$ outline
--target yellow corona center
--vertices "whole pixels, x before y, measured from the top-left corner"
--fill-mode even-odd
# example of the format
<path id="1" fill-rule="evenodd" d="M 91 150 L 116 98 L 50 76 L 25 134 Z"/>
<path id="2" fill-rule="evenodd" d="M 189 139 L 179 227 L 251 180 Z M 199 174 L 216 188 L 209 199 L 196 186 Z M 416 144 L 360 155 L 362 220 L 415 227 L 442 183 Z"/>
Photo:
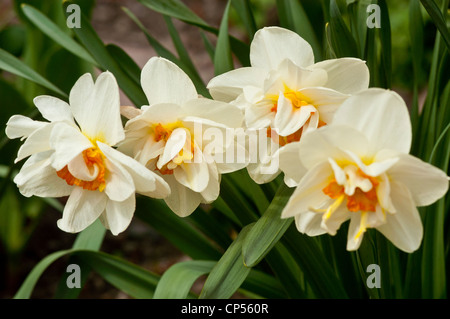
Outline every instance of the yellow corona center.
<path id="1" fill-rule="evenodd" d="M 105 166 L 102 152 L 96 147 L 94 148 L 90 148 L 82 152 L 83 158 L 86 165 L 89 170 L 95 170 L 95 166 L 97 167 L 98 171 L 97 177 L 91 181 L 85 181 L 77 178 L 72 175 L 69 170 L 67 165 L 61 170 L 57 171 L 57 175 L 61 178 L 65 180 L 67 184 L 73 186 L 73 185 L 82 187 L 83 189 L 90 190 L 94 191 L 95 190 L 103 191 L 106 185 L 105 178 L 106 169 Z"/>
<path id="2" fill-rule="evenodd" d="M 356 212 L 360 211 L 367 212 L 376 212 L 376 205 L 378 204 L 378 200 L 376 192 L 376 188 L 379 183 L 377 179 L 373 177 L 368 176 L 358 169 L 358 174 L 360 177 L 368 179 L 371 183 L 372 187 L 369 191 L 365 192 L 358 187 L 354 191 L 353 195 L 349 195 L 345 194 L 345 187 L 337 183 L 335 179 L 332 179 L 328 185 L 322 190 L 326 195 L 333 199 L 337 199 L 342 196 L 346 197 L 347 201 L 346 205 L 348 210 L 352 212 Z"/>
<path id="3" fill-rule="evenodd" d="M 192 160 L 194 156 L 194 143 L 193 138 L 191 138 L 190 149 L 186 150 L 185 148 L 181 149 L 177 156 L 174 157 L 171 162 L 166 164 L 160 168 L 156 167 L 156 168 L 161 174 L 165 175 L 169 175 L 173 174 L 173 169 L 182 163 L 182 162 Z M 177 122 L 163 125 L 160 123 L 152 127 L 154 140 L 158 142 L 162 140 L 167 142 L 173 131 L 177 128 L 182 127 L 181 122 Z"/>

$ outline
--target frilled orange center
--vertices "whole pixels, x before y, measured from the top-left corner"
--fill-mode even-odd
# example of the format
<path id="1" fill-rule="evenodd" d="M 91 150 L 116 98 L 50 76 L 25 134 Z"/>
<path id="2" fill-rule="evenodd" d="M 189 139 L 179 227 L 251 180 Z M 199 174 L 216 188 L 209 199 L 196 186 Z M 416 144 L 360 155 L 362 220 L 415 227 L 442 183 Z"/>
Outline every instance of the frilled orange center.
<path id="1" fill-rule="evenodd" d="M 183 147 L 174 159 L 160 168 L 156 167 L 159 172 L 164 175 L 169 175 L 173 174 L 173 169 L 179 164 L 185 160 L 190 160 L 193 158 L 194 150 L 194 143 L 191 139 L 190 152 L 186 151 Z M 166 142 L 169 138 L 174 130 L 178 127 L 180 127 L 180 122 L 169 124 L 164 126 L 160 123 L 159 123 L 153 127 L 154 137 L 154 141 L 158 142 L 162 140 Z"/>
<path id="2" fill-rule="evenodd" d="M 95 170 L 95 166 L 97 167 L 98 171 L 97 177 L 91 181 L 85 181 L 77 178 L 72 175 L 69 170 L 67 165 L 61 170 L 57 171 L 57 175 L 61 178 L 65 180 L 67 184 L 73 186 L 73 185 L 82 187 L 83 189 L 90 190 L 96 190 L 103 191 L 106 185 L 105 178 L 105 174 L 106 170 L 103 158 L 102 152 L 97 148 L 90 148 L 82 152 L 83 158 L 86 165 L 89 170 Z"/>
<path id="3" fill-rule="evenodd" d="M 272 138 L 273 142 L 278 144 L 281 146 L 294 142 L 296 142 L 300 141 L 302 135 L 303 129 L 303 127 L 291 134 L 286 136 L 281 136 L 276 133 L 276 131 L 269 126 L 267 129 L 267 137 Z M 320 120 L 319 119 L 318 128 L 326 125 L 326 123 Z"/>
<path id="4" fill-rule="evenodd" d="M 337 183 L 335 179 L 331 180 L 329 184 L 322 190 L 326 195 L 333 199 L 337 199 L 343 196 L 347 198 L 347 209 L 352 212 L 356 212 L 360 211 L 367 212 L 375 212 L 378 201 L 376 192 L 376 188 L 380 182 L 376 178 L 369 176 L 365 175 L 361 170 L 358 170 L 358 174 L 362 177 L 369 179 L 372 184 L 372 188 L 366 192 L 357 187 L 353 195 L 349 195 L 345 194 L 344 190 L 344 186 Z"/>

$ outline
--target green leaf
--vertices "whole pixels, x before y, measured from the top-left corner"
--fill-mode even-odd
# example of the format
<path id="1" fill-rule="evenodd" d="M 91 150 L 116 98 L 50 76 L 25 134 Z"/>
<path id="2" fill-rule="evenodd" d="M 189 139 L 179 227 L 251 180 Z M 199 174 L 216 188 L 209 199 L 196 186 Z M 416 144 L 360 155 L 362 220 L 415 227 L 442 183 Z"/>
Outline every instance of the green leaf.
<path id="1" fill-rule="evenodd" d="M 432 0 L 421 0 L 421 2 L 424 7 L 428 13 L 441 34 L 446 44 L 448 50 L 450 50 L 450 33 L 446 23 L 446 21 L 442 13 L 436 3 Z M 448 1 L 447 4 L 443 10 L 447 10 L 448 6 Z"/>
<path id="2" fill-rule="evenodd" d="M 89 250 L 98 251 L 101 247 L 106 231 L 100 220 L 96 220 L 94 223 L 77 235 L 77 237 L 72 247 L 73 250 Z M 68 264 L 77 264 L 82 269 L 80 283 L 81 281 L 81 288 L 68 288 L 67 283 L 66 285 L 67 277 L 71 274 L 65 273 L 60 280 L 54 298 L 57 299 L 73 299 L 77 298 L 89 276 L 90 272 L 90 267 L 85 261 L 75 256 L 71 256 L 69 259 Z"/>
<path id="3" fill-rule="evenodd" d="M 187 298 L 192 286 L 199 277 L 208 273 L 209 273 L 216 263 L 215 261 L 191 260 L 193 261 L 180 262 L 173 265 L 162 275 L 155 290 L 154 299 L 183 299 Z"/>
<path id="4" fill-rule="evenodd" d="M 381 87 L 391 89 L 392 58 L 391 31 L 389 13 L 386 1 L 384 0 L 377 0 L 380 7 L 381 24 L 381 28 L 378 29 L 380 35 L 381 49 L 381 59 L 380 63 L 381 67 L 380 71 L 382 74 L 383 81 Z"/>
<path id="5" fill-rule="evenodd" d="M 147 198 L 137 197 L 137 205 L 136 216 L 148 224 L 155 229 L 174 245 L 184 253 L 195 259 L 212 260 L 216 260 L 220 258 L 221 254 L 216 247 L 212 245 L 210 241 L 191 225 L 190 225 L 186 219 L 181 218 L 171 211 L 163 201 Z"/>
<path id="6" fill-rule="evenodd" d="M 105 46 L 107 50 L 112 57 L 119 65 L 126 74 L 138 85 L 140 85 L 140 81 L 141 69 L 131 57 L 120 47 L 113 44 L 109 44 Z"/>
<path id="7" fill-rule="evenodd" d="M 255 295 L 260 298 L 280 299 L 287 297 L 284 293 L 283 288 L 279 280 L 271 275 L 268 274 L 262 271 L 259 271 L 255 269 L 251 269 L 251 270 L 247 277 L 241 286 L 240 290 L 244 292 L 247 291 Z"/>
<path id="8" fill-rule="evenodd" d="M 134 298 L 141 299 L 145 299 L 152 298 L 158 282 L 159 276 L 120 258 L 102 252 L 90 251 L 80 251 L 76 253 L 95 271 L 108 282 L 115 287 Z"/>
<path id="9" fill-rule="evenodd" d="M 218 75 L 224 73 L 233 69 L 233 63 L 229 40 L 228 29 L 228 19 L 229 11 L 231 0 L 229 0 L 226 5 L 220 26 L 217 42 L 214 59 L 214 69 L 215 75 Z"/>
<path id="10" fill-rule="evenodd" d="M 333 268 L 323 254 L 315 239 L 306 235 L 299 233 L 293 226 L 286 231 L 283 242 L 289 250 L 305 275 L 305 279 L 311 286 L 317 297 L 322 298 L 348 298 L 347 294 L 342 284 L 337 277 Z"/>
<path id="11" fill-rule="evenodd" d="M 29 5 L 22 4 L 22 10 L 28 19 L 38 28 L 45 34 L 66 49 L 75 55 L 79 57 L 96 66 L 97 66 L 97 63 L 87 51 L 67 34 L 66 32 L 60 29 L 58 25 L 53 22 L 46 16 L 41 12 L 35 8 Z"/>
<path id="12" fill-rule="evenodd" d="M 0 49 L 0 68 L 6 71 L 14 74 L 38 84 L 58 94 L 63 97 L 67 97 L 67 94 L 51 83 L 42 76 L 28 66 L 20 60 L 2 49 Z"/>
<path id="13" fill-rule="evenodd" d="M 202 19 L 193 12 L 179 0 L 139 0 L 140 3 L 149 8 L 164 15 L 167 15 L 185 22 L 191 24 L 195 25 L 211 33 L 218 34 L 219 30 L 209 25 Z M 240 62 L 244 66 L 250 66 L 249 53 L 249 46 L 234 37 L 230 36 L 230 45 L 232 50 Z"/>
<path id="14" fill-rule="evenodd" d="M 110 54 L 105 46 L 85 16 L 81 13 L 80 21 L 82 27 L 73 29 L 79 40 L 99 64 L 103 70 L 107 70 L 114 74 L 120 87 L 135 105 L 139 107 L 147 104 L 147 100 L 141 88 L 130 78 L 128 74 L 124 72 L 120 66 Z M 64 1 L 64 9 L 73 2 L 70 1 Z M 67 15 L 70 14 L 66 12 Z"/>
<path id="15" fill-rule="evenodd" d="M 251 2 L 248 0 L 232 0 L 231 3 L 234 8 L 242 21 L 244 25 L 247 32 L 247 34 L 250 40 L 252 39 L 257 30 L 257 28 L 253 13 L 251 7 Z"/>
<path id="16" fill-rule="evenodd" d="M 240 233 L 213 268 L 207 278 L 199 298 L 202 299 L 226 299 L 231 297 L 241 285 L 249 274 L 250 269 L 244 265 L 242 258 L 242 243 L 252 226 L 252 223 L 243 228 Z"/>
<path id="17" fill-rule="evenodd" d="M 284 184 L 282 184 L 268 208 L 261 218 L 256 223 L 247 236 L 243 244 L 243 250 L 244 262 L 248 267 L 252 267 L 259 263 L 283 235 L 292 222 L 293 218 L 285 219 L 281 219 L 281 212 L 294 190 L 293 188 L 289 188 Z"/>
<path id="18" fill-rule="evenodd" d="M 330 5 L 330 20 L 329 24 L 330 28 L 331 43 L 334 51 L 337 57 L 358 57 L 358 53 L 356 44 L 355 40 L 350 32 L 343 19 L 340 11 L 336 3 L 336 0 L 331 0 Z"/>

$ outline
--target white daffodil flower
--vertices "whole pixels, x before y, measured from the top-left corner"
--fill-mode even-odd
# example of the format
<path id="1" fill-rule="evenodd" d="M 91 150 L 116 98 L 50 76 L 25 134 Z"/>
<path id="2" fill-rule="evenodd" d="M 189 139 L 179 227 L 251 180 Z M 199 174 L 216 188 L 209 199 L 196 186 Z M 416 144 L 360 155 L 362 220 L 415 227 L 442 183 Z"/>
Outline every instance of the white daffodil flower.
<path id="1" fill-rule="evenodd" d="M 391 91 L 379 89 L 369 89 L 352 96 L 344 102 L 336 113 L 332 124 L 306 135 L 290 149 L 279 151 L 291 159 L 281 164 L 281 169 L 299 184 L 282 212 L 282 218 L 295 217 L 296 226 L 300 232 L 313 236 L 327 233 L 334 235 L 344 221 L 350 220 L 347 245 L 348 250 L 358 249 L 367 228 L 375 228 L 400 249 L 406 252 L 411 252 L 419 248 L 422 239 L 423 227 L 416 206 L 424 206 L 432 204 L 447 192 L 449 180 L 445 173 L 439 169 L 408 154 L 410 149 L 412 136 L 408 111 L 406 105 L 399 95 Z M 295 168 L 295 162 L 308 170 L 303 177 L 299 175 Z"/>
<path id="2" fill-rule="evenodd" d="M 279 144 L 280 149 L 289 143 L 299 141 L 302 135 L 306 133 L 331 122 L 334 113 L 341 103 L 352 94 L 368 88 L 369 82 L 369 71 L 364 61 L 354 58 L 343 58 L 326 60 L 315 64 L 312 47 L 296 33 L 279 27 L 266 27 L 256 32 L 250 47 L 250 57 L 251 67 L 245 67 L 230 71 L 213 78 L 207 86 L 214 99 L 232 103 L 243 109 L 245 113 L 245 122 L 247 127 L 253 129 L 267 129 L 267 138 Z M 257 183 L 266 183 L 278 175 L 278 167 L 274 164 L 272 173 L 261 173 L 260 163 L 248 165 L 249 173 Z M 276 148 L 268 155 L 279 156 Z"/>
<path id="3" fill-rule="evenodd" d="M 34 99 L 34 103 L 42 115 L 48 122 L 34 121 L 29 118 L 19 115 L 12 116 L 7 124 L 6 133 L 9 138 L 27 138 L 19 150 L 16 162 L 30 156 L 14 179 L 21 193 L 25 196 L 56 197 L 69 196 L 61 218 L 57 223 L 58 227 L 67 232 L 80 232 L 99 218 L 108 229 L 116 235 L 126 229 L 131 221 L 135 208 L 135 192 L 158 198 L 166 197 L 171 191 L 164 180 L 133 159 L 121 153 L 112 147 L 125 138 L 120 115 L 119 89 L 114 76 L 108 72 L 103 72 L 94 84 L 91 74 L 84 74 L 75 84 L 70 93 L 69 104 L 57 98 L 49 96 L 39 96 Z"/>
<path id="4" fill-rule="evenodd" d="M 225 156 L 230 147 L 234 149 L 234 134 L 230 134 L 229 129 L 241 127 L 243 119 L 241 110 L 226 103 L 199 97 L 194 85 L 188 76 L 175 64 L 163 58 L 153 57 L 145 65 L 141 74 L 141 84 L 149 102 L 149 106 L 142 106 L 140 110 L 126 110 L 126 114 L 133 114 L 125 126 L 126 138 L 120 145 L 119 149 L 157 173 L 170 185 L 171 193 L 165 200 L 168 206 L 178 215 L 183 217 L 190 214 L 202 203 L 210 203 L 219 196 L 221 174 L 240 169 L 246 165 L 245 160 L 239 161 L 234 158 L 228 160 Z"/>

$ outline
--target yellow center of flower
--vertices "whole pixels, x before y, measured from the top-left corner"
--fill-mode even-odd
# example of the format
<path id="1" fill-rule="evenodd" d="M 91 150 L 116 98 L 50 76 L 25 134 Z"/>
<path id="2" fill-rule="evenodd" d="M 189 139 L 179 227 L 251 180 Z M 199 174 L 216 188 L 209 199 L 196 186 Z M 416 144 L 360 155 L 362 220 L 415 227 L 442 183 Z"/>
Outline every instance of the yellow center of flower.
<path id="1" fill-rule="evenodd" d="M 57 171 L 57 175 L 61 178 L 65 180 L 67 184 L 73 186 L 73 185 L 82 187 L 83 189 L 90 190 L 94 191 L 95 190 L 103 191 L 106 185 L 105 178 L 106 169 L 102 153 L 98 147 L 95 147 L 84 150 L 82 153 L 84 161 L 89 171 L 93 171 L 98 170 L 98 173 L 95 179 L 90 181 L 81 180 L 73 176 L 70 172 L 67 165 L 61 170 Z"/>
<path id="2" fill-rule="evenodd" d="M 357 170 L 352 164 L 343 169 L 345 170 L 347 179 L 344 185 L 339 184 L 335 178 L 331 179 L 327 186 L 322 189 L 324 194 L 335 200 L 325 211 L 323 218 L 327 221 L 332 215 L 341 205 L 345 200 L 348 211 L 356 213 L 357 212 L 361 212 L 361 218 L 359 230 L 355 238 L 359 237 L 366 231 L 366 227 L 368 214 L 376 212 L 378 203 L 378 199 L 376 190 L 380 182 L 377 178 L 367 175 L 358 168 Z"/>
<path id="3" fill-rule="evenodd" d="M 192 160 L 194 156 L 194 142 L 192 137 L 188 148 L 184 147 L 179 151 L 178 155 L 174 157 L 171 161 L 160 168 L 156 167 L 156 168 L 161 174 L 165 175 L 169 175 L 173 174 L 173 169 L 174 169 L 183 162 Z M 159 123 L 153 126 L 153 132 L 154 139 L 157 143 L 162 140 L 166 142 L 169 138 L 174 130 L 181 127 L 181 122 L 177 122 L 163 125 Z"/>

